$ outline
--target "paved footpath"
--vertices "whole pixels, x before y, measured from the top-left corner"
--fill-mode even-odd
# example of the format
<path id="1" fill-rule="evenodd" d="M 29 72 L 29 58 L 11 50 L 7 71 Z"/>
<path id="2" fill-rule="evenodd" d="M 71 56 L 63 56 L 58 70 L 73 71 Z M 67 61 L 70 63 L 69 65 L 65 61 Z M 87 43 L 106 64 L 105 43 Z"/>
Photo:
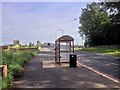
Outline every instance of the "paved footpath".
<path id="1" fill-rule="evenodd" d="M 48 67 L 45 67 L 43 62 L 46 61 L 48 61 L 49 62 L 54 60 L 54 52 L 50 52 L 42 51 L 40 53 L 29 62 L 27 63 L 23 72 L 23 77 L 18 78 L 13 81 L 13 86 L 10 87 L 13 88 L 118 88 L 119 84 L 102 76 L 82 66 L 78 65 L 78 67 L 76 68 L 70 68 L 69 66 L 65 66 L 61 67 L 56 65 L 55 67 L 54 64 L 52 68 L 52 66 L 50 67 L 51 64 L 48 65 Z"/>

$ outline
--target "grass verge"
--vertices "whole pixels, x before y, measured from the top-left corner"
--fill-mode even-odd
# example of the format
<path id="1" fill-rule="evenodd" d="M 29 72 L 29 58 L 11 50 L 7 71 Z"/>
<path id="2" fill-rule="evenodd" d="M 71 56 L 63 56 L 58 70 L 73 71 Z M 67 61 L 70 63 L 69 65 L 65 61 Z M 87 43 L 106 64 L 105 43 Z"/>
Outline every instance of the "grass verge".
<path id="1" fill-rule="evenodd" d="M 100 53 L 113 55 L 116 56 L 120 56 L 120 49 L 118 48 L 106 48 L 94 47 L 91 47 L 87 48 L 82 48 L 84 49 L 80 48 L 76 49 L 79 50 L 87 51 Z"/>
<path id="2" fill-rule="evenodd" d="M 2 77 L 2 88 L 4 89 L 8 88 L 11 84 L 11 83 L 14 78 L 14 77 L 18 77 L 20 75 L 20 71 L 22 70 L 24 64 L 25 64 L 32 58 L 37 54 L 38 50 L 33 50 L 29 51 L 19 51 L 15 52 L 14 50 L 14 52 L 12 51 L 8 52 L 4 51 L 2 53 L 2 63 L 3 65 L 7 65 L 8 67 L 8 73 L 7 78 Z"/>

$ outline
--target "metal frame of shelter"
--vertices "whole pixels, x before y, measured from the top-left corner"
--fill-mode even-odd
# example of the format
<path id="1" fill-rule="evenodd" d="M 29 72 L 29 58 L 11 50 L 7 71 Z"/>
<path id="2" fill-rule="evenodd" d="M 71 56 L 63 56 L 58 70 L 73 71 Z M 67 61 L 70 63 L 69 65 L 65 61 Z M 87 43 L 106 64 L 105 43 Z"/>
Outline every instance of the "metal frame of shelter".
<path id="1" fill-rule="evenodd" d="M 60 44 L 62 43 L 66 43 L 66 46 L 68 44 L 69 45 L 69 49 L 67 51 L 63 51 L 65 52 L 74 53 L 74 38 L 70 37 L 72 36 L 66 35 L 64 35 L 62 36 L 55 41 L 55 61 L 58 65 L 59 64 L 64 62 L 61 62 L 61 58 L 60 53 L 62 52 L 61 49 Z M 68 63 L 69 63 L 69 62 L 68 61 Z"/>

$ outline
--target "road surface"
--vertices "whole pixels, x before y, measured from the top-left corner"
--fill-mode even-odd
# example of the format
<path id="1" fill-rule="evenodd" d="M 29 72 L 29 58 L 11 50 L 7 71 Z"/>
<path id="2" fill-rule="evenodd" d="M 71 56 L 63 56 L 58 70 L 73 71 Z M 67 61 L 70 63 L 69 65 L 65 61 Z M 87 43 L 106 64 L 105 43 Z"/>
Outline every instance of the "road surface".
<path id="1" fill-rule="evenodd" d="M 23 77 L 17 78 L 13 81 L 13 84 L 10 89 L 18 90 L 16 89 L 21 88 L 20 90 L 24 89 L 25 88 L 59 88 L 74 88 L 74 90 L 79 90 L 79 88 L 117 88 L 119 87 L 118 83 L 117 83 L 94 72 L 80 65 L 79 64 L 77 68 L 68 68 L 70 67 L 66 65 L 60 66 L 54 62 L 54 55 L 53 48 L 47 47 L 49 48 L 45 47 L 37 54 L 37 56 L 32 59 L 32 60 L 25 65 L 23 73 Z M 48 63 L 45 63 L 46 62 Z"/>
<path id="2" fill-rule="evenodd" d="M 76 51 L 75 54 L 77 54 L 78 60 L 79 62 L 93 68 L 95 68 L 95 69 L 107 74 L 114 78 L 116 78 L 120 79 L 120 58 L 118 57 L 117 57 L 110 55 L 106 55 L 98 53 L 92 52 L 80 51 Z"/>
<path id="3" fill-rule="evenodd" d="M 76 49 L 75 53 L 77 56 L 77 58 L 78 62 L 88 66 L 88 67 L 92 67 L 92 68 L 104 73 L 109 75 L 111 77 L 116 79 L 120 79 L 120 57 L 118 57 L 110 55 L 106 55 L 98 53 L 85 51 L 77 51 Z M 54 48 L 49 46 L 48 47 L 44 47 L 43 50 L 51 52 L 55 51 L 54 50 Z M 61 57 L 65 58 L 65 55 L 67 55 L 62 53 L 61 55 L 64 55 Z M 70 58 L 66 58 L 68 59 Z M 70 60 L 66 60 L 68 61 Z"/>

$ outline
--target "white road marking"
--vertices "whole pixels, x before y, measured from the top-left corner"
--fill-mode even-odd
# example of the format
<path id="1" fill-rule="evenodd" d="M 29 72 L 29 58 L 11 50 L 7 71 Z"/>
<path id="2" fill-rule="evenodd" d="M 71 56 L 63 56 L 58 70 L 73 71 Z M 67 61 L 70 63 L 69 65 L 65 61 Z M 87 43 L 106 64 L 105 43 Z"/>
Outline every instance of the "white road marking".
<path id="1" fill-rule="evenodd" d="M 54 56 L 56 55 L 44 54 L 36 54 L 39 56 Z"/>
<path id="2" fill-rule="evenodd" d="M 78 63 L 78 64 L 94 72 L 100 75 L 102 75 L 102 76 L 107 78 L 115 82 L 120 84 L 119 80 L 117 79 L 115 79 L 111 77 L 106 74 L 104 74 L 101 72 L 99 72 L 99 71 L 85 65 L 79 62 Z"/>
<path id="3" fill-rule="evenodd" d="M 46 48 L 48 52 L 49 50 L 50 52 L 50 49 Z"/>
<path id="4" fill-rule="evenodd" d="M 119 66 L 119 64 L 113 63 L 109 63 L 116 66 Z"/>
<path id="5" fill-rule="evenodd" d="M 44 47 L 44 49 L 46 52 L 51 50 L 49 49 Z"/>
<path id="6" fill-rule="evenodd" d="M 44 49 L 43 47 L 41 51 L 47 51 L 45 52 L 50 51 L 49 49 L 44 47 Z"/>
<path id="7" fill-rule="evenodd" d="M 42 48 L 41 51 L 45 51 L 45 48 Z"/>

